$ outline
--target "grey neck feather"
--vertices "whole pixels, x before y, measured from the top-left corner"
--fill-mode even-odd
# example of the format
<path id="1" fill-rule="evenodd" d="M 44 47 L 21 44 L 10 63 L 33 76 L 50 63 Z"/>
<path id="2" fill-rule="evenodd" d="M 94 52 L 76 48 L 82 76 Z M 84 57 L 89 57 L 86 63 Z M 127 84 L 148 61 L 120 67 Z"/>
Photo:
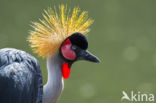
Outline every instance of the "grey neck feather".
<path id="1" fill-rule="evenodd" d="M 47 58 L 47 62 L 48 74 L 48 80 L 46 84 L 45 86 L 44 84 L 43 93 L 43 103 L 56 103 L 56 102 L 60 95 L 63 89 L 63 83 L 62 74 L 61 67 L 63 62 L 59 56 L 57 52 L 53 57 L 49 58 Z"/>

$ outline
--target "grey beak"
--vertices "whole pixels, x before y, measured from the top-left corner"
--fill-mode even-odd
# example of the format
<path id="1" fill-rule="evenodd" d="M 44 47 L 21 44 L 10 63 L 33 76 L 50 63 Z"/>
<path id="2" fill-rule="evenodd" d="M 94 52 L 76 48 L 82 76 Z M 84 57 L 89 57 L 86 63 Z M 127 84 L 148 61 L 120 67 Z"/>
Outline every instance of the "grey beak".
<path id="1" fill-rule="evenodd" d="M 84 50 L 81 50 L 78 55 L 79 55 L 78 58 L 78 60 L 86 60 L 92 62 L 100 63 L 101 61 L 95 56 L 88 51 Z"/>

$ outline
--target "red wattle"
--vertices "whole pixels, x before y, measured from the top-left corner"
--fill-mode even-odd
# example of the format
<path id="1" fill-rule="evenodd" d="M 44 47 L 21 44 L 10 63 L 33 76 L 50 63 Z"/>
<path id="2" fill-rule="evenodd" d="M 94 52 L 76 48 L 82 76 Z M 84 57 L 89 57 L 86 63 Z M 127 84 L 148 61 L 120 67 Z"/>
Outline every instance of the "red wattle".
<path id="1" fill-rule="evenodd" d="M 62 75 L 64 79 L 68 79 L 70 75 L 71 68 L 68 67 L 68 63 L 64 63 L 62 66 Z"/>

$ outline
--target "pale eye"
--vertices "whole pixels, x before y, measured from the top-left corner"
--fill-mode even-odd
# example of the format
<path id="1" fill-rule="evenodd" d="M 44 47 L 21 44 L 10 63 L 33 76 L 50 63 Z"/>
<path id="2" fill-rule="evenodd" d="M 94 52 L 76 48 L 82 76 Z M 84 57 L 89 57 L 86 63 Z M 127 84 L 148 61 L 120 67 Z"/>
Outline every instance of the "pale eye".
<path id="1" fill-rule="evenodd" d="M 74 50 L 76 50 L 78 48 L 74 45 L 72 45 L 71 49 Z"/>

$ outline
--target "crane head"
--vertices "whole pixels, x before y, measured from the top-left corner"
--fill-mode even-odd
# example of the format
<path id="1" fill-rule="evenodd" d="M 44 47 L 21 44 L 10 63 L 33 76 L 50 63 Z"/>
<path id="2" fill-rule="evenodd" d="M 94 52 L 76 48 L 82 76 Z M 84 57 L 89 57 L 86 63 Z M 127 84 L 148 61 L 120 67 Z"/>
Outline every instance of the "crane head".
<path id="1" fill-rule="evenodd" d="M 65 40 L 62 44 L 60 48 L 59 52 L 61 56 L 64 60 L 65 62 L 62 67 L 62 70 L 63 76 L 66 80 L 69 77 L 70 73 L 70 69 L 72 64 L 76 61 L 81 60 L 85 60 L 98 63 L 101 61 L 95 56 L 89 52 L 87 50 L 88 46 L 88 42 L 86 37 L 82 34 L 77 32 L 77 33 L 72 34 L 71 36 L 66 39 Z"/>
<path id="2" fill-rule="evenodd" d="M 88 46 L 88 42 L 86 37 L 85 36 L 90 30 L 89 28 L 91 24 L 92 24 L 94 20 L 88 17 L 88 15 L 87 11 L 81 11 L 79 7 L 74 7 L 73 10 L 72 10 L 65 5 L 60 5 L 58 11 L 54 6 L 54 9 L 50 8 L 46 9 L 43 15 L 43 19 L 40 19 L 40 22 L 33 22 L 32 24 L 33 30 L 30 31 L 30 36 L 29 34 L 28 40 L 30 43 L 30 45 L 35 53 L 42 57 L 51 57 L 55 54 L 59 52 L 61 56 L 65 62 L 62 67 L 63 75 L 64 78 L 68 78 L 70 73 L 70 68 L 73 62 L 80 60 L 85 60 L 93 62 L 101 62 L 98 58 L 87 51 Z"/>
<path id="3" fill-rule="evenodd" d="M 71 36 L 72 39 L 74 37 L 70 35 L 72 35 L 77 32 L 78 32 L 84 35 L 90 31 L 89 27 L 93 22 L 93 20 L 89 18 L 87 12 L 85 11 L 80 12 L 80 8 L 78 7 L 76 7 L 72 10 L 66 6 L 64 5 L 60 5 L 59 8 L 59 10 L 54 10 L 57 8 L 51 9 L 53 8 L 48 8 L 43 15 L 43 19 L 40 19 L 40 22 L 33 22 L 32 24 L 33 30 L 30 31 L 30 35 L 28 36 L 28 40 L 30 43 L 30 45 L 35 53 L 42 57 L 50 57 L 54 55 L 59 50 L 60 46 L 64 40 Z"/>
<path id="4" fill-rule="evenodd" d="M 82 34 L 77 32 L 78 33 L 75 33 L 66 39 L 62 44 L 60 48 L 60 53 L 64 60 L 68 62 L 73 62 L 79 60 L 85 60 L 93 62 L 100 62 L 100 60 L 95 56 L 87 51 L 88 46 L 88 42 L 86 37 Z"/>

